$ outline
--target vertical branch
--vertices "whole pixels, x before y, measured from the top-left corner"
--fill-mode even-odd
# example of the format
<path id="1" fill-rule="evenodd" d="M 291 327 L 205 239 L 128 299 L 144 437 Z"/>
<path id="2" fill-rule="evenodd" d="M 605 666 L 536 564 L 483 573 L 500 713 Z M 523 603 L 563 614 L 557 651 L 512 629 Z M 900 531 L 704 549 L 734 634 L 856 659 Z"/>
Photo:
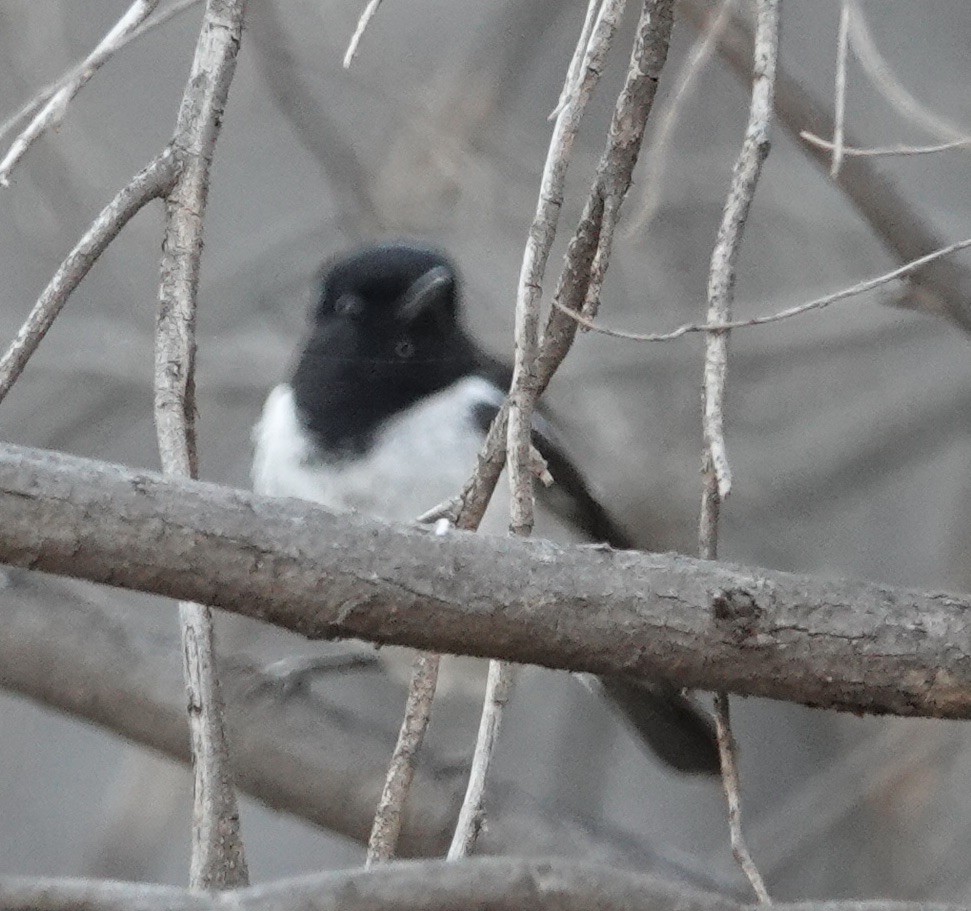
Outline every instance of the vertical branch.
<path id="1" fill-rule="evenodd" d="M 834 105 L 834 124 L 832 158 L 830 173 L 832 178 L 837 178 L 843 159 L 847 72 L 849 45 L 850 17 L 851 11 L 849 0 L 843 0 L 841 8 L 837 40 L 837 56 L 835 72 Z"/>
<path id="2" fill-rule="evenodd" d="M 415 656 L 404 716 L 374 819 L 367 849 L 366 866 L 389 861 L 394 858 L 402 825 L 404 808 L 414 776 L 418 755 L 428 727 L 439 673 L 440 655 L 421 652 Z"/>
<path id="3" fill-rule="evenodd" d="M 194 372 L 195 352 L 195 322 L 203 228 L 211 162 L 231 81 L 241 36 L 245 0 L 208 0 L 190 75 L 183 97 L 172 144 L 184 159 L 183 169 L 167 198 L 156 335 L 155 378 L 155 420 L 163 473 L 171 476 L 194 477 L 197 473 Z M 190 886 L 195 889 L 232 888 L 248 884 L 248 874 L 240 832 L 239 815 L 225 729 L 223 705 L 216 669 L 213 623 L 209 607 L 191 603 L 179 604 L 194 774 L 194 797 Z"/>
<path id="4" fill-rule="evenodd" d="M 498 738 L 503 710 L 510 697 L 515 678 L 515 666 L 508 662 L 490 660 L 485 696 L 467 789 L 447 856 L 449 860 L 461 859 L 471 854 L 484 820 L 484 794 L 488 771 Z"/>
<path id="5" fill-rule="evenodd" d="M 567 171 L 579 125 L 587 103 L 598 82 L 626 0 L 606 0 L 598 14 L 588 42 L 584 45 L 586 21 L 568 71 L 562 93 L 562 108 L 557 115 L 544 166 L 539 195 L 524 254 L 517 288 L 514 369 L 509 399 L 507 450 L 511 493 L 511 529 L 515 534 L 529 535 L 533 525 L 533 478 L 531 452 L 532 413 L 539 390 L 536 371 L 542 286 L 549 255 L 556 234 Z"/>
<path id="6" fill-rule="evenodd" d="M 534 523 L 532 416 L 540 390 L 536 370 L 537 363 L 542 285 L 561 210 L 566 176 L 581 118 L 605 65 L 626 0 L 605 0 L 594 17 L 596 1 L 590 1 L 555 113 L 555 123 L 544 166 L 536 209 L 526 244 L 517 288 L 514 373 L 508 401 L 506 432 L 507 463 L 510 474 L 510 530 L 517 535 L 530 535 Z M 498 738 L 503 710 L 510 696 L 516 669 L 506 662 L 490 661 L 487 685 L 468 784 L 447 858 L 455 860 L 470 854 L 482 825 L 485 785 Z M 483 513 L 494 488 L 494 482 L 477 504 Z M 478 524 L 479 518 L 465 515 L 463 525 Z M 481 460 L 477 476 L 486 473 L 487 461 Z"/>
<path id="7" fill-rule="evenodd" d="M 770 148 L 769 131 L 773 110 L 779 34 L 780 0 L 758 0 L 754 50 L 753 85 L 747 129 L 734 172 L 710 266 L 708 289 L 708 323 L 725 323 L 731 321 L 738 256 L 744 229 L 763 164 Z M 717 559 L 718 523 L 721 504 L 731 491 L 731 476 L 724 439 L 724 399 L 726 386 L 728 330 L 707 332 L 704 371 L 704 430 L 703 489 L 699 533 L 700 555 L 706 559 Z M 729 823 L 733 853 L 761 903 L 769 903 L 769 896 L 742 835 L 739 781 L 727 694 L 719 692 L 716 696 L 716 723 L 723 782 L 729 810 Z"/>

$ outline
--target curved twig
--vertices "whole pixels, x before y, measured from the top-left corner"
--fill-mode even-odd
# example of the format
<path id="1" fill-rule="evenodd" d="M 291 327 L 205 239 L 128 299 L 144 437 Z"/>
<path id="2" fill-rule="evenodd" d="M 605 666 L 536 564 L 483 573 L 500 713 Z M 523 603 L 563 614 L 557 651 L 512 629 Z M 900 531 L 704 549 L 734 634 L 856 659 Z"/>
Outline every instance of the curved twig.
<path id="1" fill-rule="evenodd" d="M 179 157 L 169 148 L 135 176 L 101 212 L 64 260 L 35 304 L 15 339 L 0 360 L 0 403 L 4 399 L 74 291 L 98 259 L 133 216 L 152 200 L 165 196 L 171 189 L 179 172 Z"/>

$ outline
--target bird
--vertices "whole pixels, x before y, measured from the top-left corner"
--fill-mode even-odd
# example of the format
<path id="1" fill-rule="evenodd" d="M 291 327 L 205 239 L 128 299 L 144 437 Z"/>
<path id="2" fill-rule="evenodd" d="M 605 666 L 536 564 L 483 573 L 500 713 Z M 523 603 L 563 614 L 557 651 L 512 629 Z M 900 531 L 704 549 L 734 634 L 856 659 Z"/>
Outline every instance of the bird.
<path id="1" fill-rule="evenodd" d="M 257 494 L 302 498 L 336 510 L 354 510 L 390 521 L 413 522 L 421 514 L 458 493 L 469 476 L 490 424 L 502 405 L 511 380 L 511 369 L 483 351 L 462 323 L 460 277 L 452 261 L 437 249 L 405 241 L 365 245 L 333 260 L 322 272 L 308 333 L 289 379 L 271 389 L 253 433 L 252 483 Z M 718 747 L 711 716 L 670 683 L 623 676 L 579 675 L 586 686 L 602 694 L 640 741 L 666 765 L 680 772 L 713 775 L 719 771 Z M 597 499 L 567 452 L 550 416 L 540 404 L 533 423 L 533 441 L 554 479 L 550 489 L 538 488 L 535 534 L 563 543 L 594 542 L 628 550 L 635 546 L 630 536 Z M 504 534 L 508 499 L 498 489 L 479 531 Z M 454 659 L 450 679 L 443 664 L 443 681 L 471 681 L 478 687 L 485 676 L 469 670 L 486 664 L 477 658 Z M 406 651 L 383 648 L 382 656 Z"/>

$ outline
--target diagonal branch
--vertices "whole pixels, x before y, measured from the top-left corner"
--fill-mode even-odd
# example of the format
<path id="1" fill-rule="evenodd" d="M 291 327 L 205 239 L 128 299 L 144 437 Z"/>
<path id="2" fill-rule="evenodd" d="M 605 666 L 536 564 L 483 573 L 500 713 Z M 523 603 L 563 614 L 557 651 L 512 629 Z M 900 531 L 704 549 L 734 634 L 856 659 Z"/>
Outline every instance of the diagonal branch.
<path id="1" fill-rule="evenodd" d="M 515 354 L 513 375 L 507 404 L 506 447 L 510 486 L 510 532 L 528 537 L 534 525 L 534 451 L 532 443 L 533 410 L 539 393 L 535 369 L 539 340 L 542 286 L 563 203 L 563 192 L 574 143 L 583 114 L 603 71 L 626 0 L 606 0 L 597 11 L 595 2 L 589 5 L 561 92 L 541 181 L 540 190 L 521 265 L 515 309 Z M 503 661 L 491 661 L 467 790 L 447 858 L 454 861 L 471 853 L 483 824 L 485 785 L 497 742 L 502 715 L 515 681 L 515 667 Z M 475 475 L 479 476 L 488 465 L 481 461 Z M 491 490 L 480 499 L 484 508 L 491 495 Z"/>
<path id="2" fill-rule="evenodd" d="M 23 119 L 33 114 L 56 94 L 63 90 L 79 77 L 85 68 L 86 61 L 82 61 L 40 90 L 19 108 L 0 123 L 0 140 L 4 137 Z M 120 38 L 114 46 L 115 53 L 166 23 L 191 7 L 202 4 L 202 0 L 174 0 L 171 4 Z"/>
<path id="3" fill-rule="evenodd" d="M 373 820 L 367 849 L 366 866 L 391 861 L 395 856 L 404 819 L 405 806 L 410 795 L 417 767 L 417 758 L 430 722 L 432 706 L 437 686 L 441 655 L 418 651 L 414 660 L 403 719 Z"/>
<path id="4" fill-rule="evenodd" d="M 36 113 L 28 125 L 15 140 L 0 163 L 0 186 L 8 186 L 10 173 L 36 139 L 47 130 L 57 125 L 63 117 L 70 102 L 97 71 L 128 39 L 135 30 L 148 18 L 158 4 L 160 0 L 134 0 L 130 7 L 71 76 L 51 96 Z"/>
<path id="5" fill-rule="evenodd" d="M 37 301 L 16 337 L 0 361 L 0 403 L 5 398 L 73 292 L 109 245 L 136 213 L 151 201 L 166 195 L 173 185 L 179 170 L 178 158 L 172 150 L 166 150 L 130 181 L 102 211 L 78 242 L 58 269 Z"/>
<path id="6" fill-rule="evenodd" d="M 858 582 L 837 581 L 664 555 L 453 533 L 438 537 L 422 529 L 332 513 L 312 504 L 268 498 L 200 482 L 172 480 L 103 463 L 9 445 L 0 446 L 0 562 L 210 604 L 315 638 L 359 638 L 379 643 L 602 674 L 618 673 L 668 680 L 682 686 L 762 696 L 851 711 L 971 719 L 971 597 L 921 593 Z"/>

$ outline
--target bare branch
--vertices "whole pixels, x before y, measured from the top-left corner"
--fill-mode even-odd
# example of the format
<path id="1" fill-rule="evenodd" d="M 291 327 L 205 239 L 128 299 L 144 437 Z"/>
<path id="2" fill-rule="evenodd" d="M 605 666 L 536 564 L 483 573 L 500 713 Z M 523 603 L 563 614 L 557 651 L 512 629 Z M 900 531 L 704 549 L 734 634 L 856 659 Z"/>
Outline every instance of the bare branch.
<path id="1" fill-rule="evenodd" d="M 32 114 L 45 104 L 57 93 L 77 79 L 84 70 L 86 61 L 81 61 L 38 92 L 13 113 L 0 123 L 0 138 L 4 137 L 21 121 Z M 118 40 L 115 53 L 157 28 L 191 7 L 202 4 L 202 0 L 174 0 L 171 4 Z"/>
<path id="2" fill-rule="evenodd" d="M 673 14 L 670 3 L 645 3 L 638 25 L 626 80 L 618 99 L 608 134 L 607 145 L 600 162 L 594 187 L 570 248 L 554 301 L 561 301 L 567 295 L 577 297 L 576 310 L 592 318 L 599 308 L 601 288 L 609 265 L 613 238 L 621 207 L 631 183 L 631 175 L 639 153 L 648 116 L 652 108 L 661 69 L 666 60 Z M 562 337 L 555 328 L 563 317 L 553 308 L 544 338 L 557 339 L 556 345 L 572 339 L 575 326 L 571 326 L 571 333 Z"/>
<path id="3" fill-rule="evenodd" d="M 890 178 L 865 157 L 855 157 L 844 162 L 836 183 L 888 249 L 901 261 L 910 261 L 945 246 L 945 241 L 919 212 L 916 206 L 904 197 Z M 932 264 L 912 277 L 913 291 L 908 302 L 910 307 L 946 316 L 966 331 L 971 333 L 971 268 L 947 261 Z M 781 67 L 777 73 L 776 114 L 780 122 L 793 137 L 805 130 L 820 136 L 833 135 L 833 124 L 826 102 L 817 97 Z M 747 82 L 751 74 L 752 34 L 743 16 L 735 14 L 720 38 L 719 50 L 738 77 Z M 685 17 L 697 23 L 705 21 L 709 7 L 707 0 L 681 0 L 680 7 Z M 823 150 L 809 146 L 807 150 L 818 165 L 828 171 L 831 157 Z M 864 147 L 863 143 L 846 128 L 846 146 Z"/>
<path id="4" fill-rule="evenodd" d="M 760 0 L 758 6 L 754 61 L 752 98 L 744 142 L 733 172 L 732 182 L 711 260 L 708 288 L 708 323 L 725 323 L 731 319 L 736 277 L 736 268 L 743 232 L 763 163 L 769 152 L 769 131 L 774 101 L 774 86 L 778 44 L 778 0 Z M 714 330 L 707 333 L 704 380 L 704 413 L 703 422 L 706 451 L 706 486 L 712 486 L 720 501 L 731 491 L 731 475 L 724 439 L 723 402 L 726 378 L 728 337 L 725 330 Z M 702 556 L 714 559 L 715 538 L 710 544 L 702 543 Z M 714 529 L 714 523 L 703 522 L 702 541 Z"/>
<path id="5" fill-rule="evenodd" d="M 415 657 L 404 716 L 375 816 L 368 845 L 366 866 L 394 859 L 402 825 L 405 804 L 411 789 L 420 750 L 428 727 L 439 672 L 440 655 L 420 652 Z"/>
<path id="6" fill-rule="evenodd" d="M 846 95 L 847 69 L 849 53 L 849 35 L 851 11 L 850 0 L 842 0 L 837 39 L 837 54 L 835 74 L 834 103 L 834 125 L 832 159 L 830 174 L 832 178 L 837 178 L 843 159 Z"/>
<path id="7" fill-rule="evenodd" d="M 918 146 L 900 144 L 895 146 L 866 148 L 848 147 L 844 145 L 842 153 L 845 157 L 866 157 L 911 156 L 931 154 L 958 149 L 968 148 L 971 144 L 971 137 L 965 138 L 932 145 Z M 810 132 L 804 130 L 799 133 L 801 139 L 821 149 L 832 151 L 834 147 L 832 143 Z"/>
<path id="8" fill-rule="evenodd" d="M 603 10 L 600 0 L 588 0 L 587 8 L 577 44 L 567 72 L 567 77 L 564 83 L 557 105 L 549 116 L 549 120 L 556 121 L 561 113 L 572 99 L 581 83 L 584 74 L 582 68 L 584 54 L 590 43 L 595 23 L 602 16 Z"/>
<path id="9" fill-rule="evenodd" d="M 164 196 L 173 185 L 179 169 L 178 160 L 171 150 L 166 150 L 128 183 L 102 211 L 71 251 L 50 281 L 0 362 L 0 402 L 5 398 L 73 292 L 111 242 L 134 215 L 152 200 Z"/>
<path id="10" fill-rule="evenodd" d="M 651 136 L 645 158 L 647 162 L 639 211 L 631 221 L 626 231 L 627 237 L 643 230 L 654 217 L 660 198 L 660 190 L 670 152 L 670 145 L 681 110 L 696 79 L 709 60 L 729 20 L 737 0 L 720 0 L 720 5 L 716 15 L 706 17 L 695 40 L 674 80 L 674 88 L 665 101 L 657 121 L 658 125 Z"/>
<path id="11" fill-rule="evenodd" d="M 504 708 L 511 694 L 516 672 L 515 667 L 507 662 L 490 660 L 485 696 L 467 788 L 447 857 L 451 860 L 458 860 L 471 854 L 484 823 L 484 797 L 486 780 L 498 738 Z"/>
<path id="12" fill-rule="evenodd" d="M 638 24 L 631 64 L 615 106 L 605 145 L 588 199 L 567 252 L 541 343 L 537 369 L 537 384 L 541 394 L 571 347 L 576 334 L 577 324 L 562 308 L 579 313 L 587 299 L 600 242 L 608 196 L 613 198 L 614 217 L 619 214 L 620 206 L 628 190 L 654 100 L 661 70 L 666 60 L 673 19 L 673 3 L 660 0 L 646 3 Z M 606 269 L 607 261 L 602 254 L 597 265 L 600 282 Z"/>
<path id="13" fill-rule="evenodd" d="M 229 896 L 201 895 L 167 886 L 85 880 L 11 878 L 0 885 L 0 911 L 73 911 L 78 908 L 105 911 L 281 911 L 297 907 L 313 911 L 339 908 L 349 911 L 452 911 L 456 908 L 475 908 L 484 911 L 589 911 L 592 907 L 604 911 L 743 911 L 747 906 L 725 897 L 680 888 L 654 877 L 591 864 L 551 859 L 487 858 L 454 863 L 444 861 L 402 862 L 375 869 L 319 873 L 241 890 Z M 777 905 L 778 911 L 958 911 L 959 906 L 924 902 L 857 901 L 811 902 Z"/>
<path id="14" fill-rule="evenodd" d="M 715 705 L 715 716 L 723 785 L 728 808 L 730 836 L 733 856 L 752 886 L 760 903 L 770 904 L 770 898 L 761 875 L 753 860 L 742 832 L 741 817 L 740 782 L 737 759 L 737 747 L 734 741 L 730 718 L 729 696 L 724 693 L 716 693 L 714 697 Z"/>
<path id="15" fill-rule="evenodd" d="M 540 344 L 536 372 L 537 396 L 542 394 L 573 344 L 578 324 L 562 308 L 579 313 L 586 299 L 599 240 L 606 194 L 622 199 L 629 188 L 648 117 L 652 107 L 660 72 L 666 59 L 673 17 L 670 0 L 659 0 L 651 5 L 653 12 L 646 24 L 642 14 L 633 53 L 638 64 L 631 67 L 617 100 L 606 142 L 590 194 L 569 247 Z M 482 514 L 505 464 L 508 411 L 508 401 L 495 418 L 478 457 L 477 469 L 458 497 L 429 511 L 428 515 L 448 515 L 461 528 L 469 528 L 468 515 Z"/>
<path id="16" fill-rule="evenodd" d="M 381 0 L 369 0 L 360 17 L 354 32 L 347 47 L 343 61 L 343 65 L 344 69 L 348 69 L 357 53 L 358 47 L 364 32 L 380 6 Z"/>
<path id="17" fill-rule="evenodd" d="M 971 640 L 971 599 L 698 561 L 685 557 L 461 534 L 437 536 L 421 528 L 388 524 L 291 500 L 276 500 L 199 482 L 168 479 L 88 460 L 7 445 L 0 447 L 0 562 L 209 604 L 269 622 L 311 638 L 347 638 L 601 674 L 617 673 L 671 681 L 681 686 L 762 696 L 857 712 L 956 718 L 971 718 L 971 653 L 960 645 Z M 462 573 L 442 573 L 442 566 L 462 566 Z"/>
<path id="18" fill-rule="evenodd" d="M 769 152 L 780 25 L 779 0 L 757 0 L 752 93 L 745 137 L 734 171 L 710 265 L 708 288 L 708 323 L 727 323 L 731 318 L 736 278 L 736 268 L 744 229 L 764 162 Z M 706 333 L 703 403 L 703 489 L 699 525 L 699 552 L 702 559 L 717 559 L 718 525 L 721 504 L 731 491 L 731 477 L 724 437 L 724 402 L 727 370 L 728 340 L 727 329 Z M 741 804 L 735 745 L 730 723 L 729 696 L 720 690 L 715 696 L 716 720 L 722 779 L 728 805 L 728 818 L 733 854 L 761 903 L 769 903 L 769 895 L 744 839 L 741 823 Z"/>
<path id="19" fill-rule="evenodd" d="M 128 10 L 106 35 L 67 82 L 52 95 L 36 114 L 26 128 L 16 139 L 0 162 L 0 186 L 8 186 L 10 173 L 32 144 L 43 132 L 59 123 L 66 112 L 68 104 L 97 71 L 126 41 L 131 34 L 152 12 L 160 0 L 135 0 Z"/>
<path id="20" fill-rule="evenodd" d="M 850 12 L 849 31 L 850 41 L 857 59 L 875 87 L 893 107 L 908 119 L 942 138 L 952 140 L 966 138 L 969 131 L 951 123 L 937 113 L 931 111 L 911 94 L 895 75 L 891 67 L 878 49 L 870 31 L 864 13 L 857 0 L 845 0 Z"/>
<path id="21" fill-rule="evenodd" d="M 583 47 L 587 26 L 586 20 L 566 79 L 544 171 L 540 194 L 521 269 L 516 308 L 516 356 L 510 396 L 494 420 L 479 458 L 477 470 L 459 497 L 458 527 L 471 527 L 465 514 L 486 508 L 508 452 L 511 495 L 511 531 L 527 536 L 533 528 L 533 448 L 531 442 L 532 416 L 535 403 L 568 351 L 574 338 L 546 331 L 541 351 L 539 340 L 540 299 L 546 263 L 555 235 L 567 165 L 581 114 L 604 64 L 624 3 L 605 2 L 599 12 L 587 46 Z M 607 143 L 587 209 L 599 204 L 595 217 L 602 225 L 609 220 L 604 237 L 597 231 L 596 251 L 588 262 L 582 302 L 593 279 L 591 270 L 595 268 L 601 282 L 609 261 L 609 239 L 634 166 L 668 46 L 672 19 L 670 0 L 645 1 L 637 29 L 630 65 L 609 129 Z M 483 787 L 504 704 L 512 683 L 512 669 L 492 661 L 476 751 L 476 763 L 450 857 L 471 849 L 481 820 Z M 576 260 L 568 258 L 557 292 L 559 298 L 565 275 L 575 277 Z M 589 218 L 584 218 L 576 232 L 589 236 Z M 557 312 L 551 309 L 548 327 L 555 324 Z M 577 237 L 571 244 L 571 254 L 576 254 Z"/>
<path id="22" fill-rule="evenodd" d="M 167 198 L 156 337 L 155 376 L 155 420 L 162 467 L 165 475 L 188 478 L 197 476 L 195 420 L 195 321 L 204 216 L 208 194 L 210 166 L 233 73 L 242 32 L 245 0 L 209 0 L 171 144 L 184 155 L 184 166 Z M 183 601 L 179 606 L 195 780 L 190 887 L 201 890 L 232 888 L 249 883 L 223 715 L 224 707 L 217 673 L 213 624 L 209 606 Z"/>
<path id="23" fill-rule="evenodd" d="M 531 461 L 532 416 L 538 388 L 535 366 L 539 340 L 540 303 L 545 270 L 563 202 L 563 190 L 574 143 L 584 111 L 603 70 L 626 0 L 606 0 L 599 11 L 587 44 L 583 28 L 560 97 L 566 99 L 556 120 L 542 175 L 539 195 L 522 262 L 517 290 L 516 308 L 514 373 L 509 397 L 507 446 L 512 497 L 511 512 L 511 529 L 518 534 L 529 534 L 533 524 L 533 495 Z"/>
<path id="24" fill-rule="evenodd" d="M 611 328 L 585 318 L 555 301 L 553 305 L 585 328 L 609 336 L 637 342 L 663 342 L 675 340 L 691 333 L 734 330 L 766 325 L 827 307 L 842 300 L 857 296 L 898 279 L 913 275 L 930 263 L 971 247 L 971 237 L 944 247 L 888 272 L 841 290 L 777 312 L 744 319 L 710 323 L 685 324 L 672 331 L 663 333 L 635 333 Z"/>
<path id="25" fill-rule="evenodd" d="M 593 20 L 593 5 L 589 6 L 561 93 L 558 111 L 544 166 L 537 205 L 523 257 L 517 291 L 514 372 L 508 401 L 492 430 L 504 425 L 510 477 L 510 531 L 520 535 L 530 535 L 534 520 L 532 417 L 539 390 L 535 370 L 538 346 L 542 284 L 563 201 L 563 190 L 573 147 L 584 110 L 601 75 L 626 0 L 605 0 Z M 503 710 L 514 681 L 514 669 L 503 662 L 491 661 L 478 734 L 466 795 L 448 856 L 451 860 L 470 854 L 482 825 L 485 783 L 497 740 Z M 488 468 L 488 460 L 481 458 L 471 485 L 475 485 Z M 496 480 L 476 499 L 484 512 Z"/>

